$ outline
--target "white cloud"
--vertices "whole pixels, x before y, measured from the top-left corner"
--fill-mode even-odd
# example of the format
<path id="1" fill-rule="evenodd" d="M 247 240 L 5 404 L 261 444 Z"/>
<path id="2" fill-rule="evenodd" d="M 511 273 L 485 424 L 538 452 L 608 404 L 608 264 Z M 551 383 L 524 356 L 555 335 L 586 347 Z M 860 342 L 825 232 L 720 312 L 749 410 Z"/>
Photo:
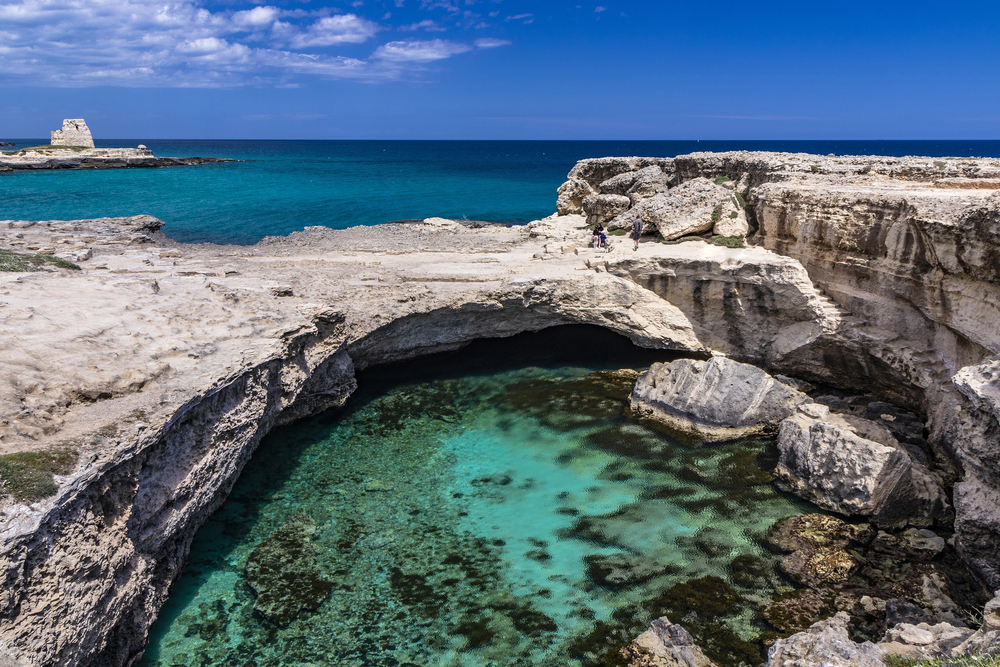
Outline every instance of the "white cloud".
<path id="1" fill-rule="evenodd" d="M 434 9 L 436 8 L 443 9 L 449 12 L 459 12 L 460 8 L 452 2 L 445 0 L 421 0 L 421 8 L 428 9 Z"/>
<path id="2" fill-rule="evenodd" d="M 379 26 L 372 22 L 352 14 L 343 14 L 323 18 L 309 26 L 306 32 L 298 34 L 290 41 L 292 48 L 303 48 L 350 43 L 362 43 L 372 38 L 379 31 Z"/>
<path id="3" fill-rule="evenodd" d="M 605 6 L 599 6 L 595 7 L 595 13 L 601 13 L 609 9 Z"/>
<path id="4" fill-rule="evenodd" d="M 412 40 L 390 42 L 378 48 L 372 58 L 398 63 L 403 62 L 425 63 L 443 59 L 472 50 L 471 46 L 446 40 L 436 39 L 427 41 Z"/>
<path id="5" fill-rule="evenodd" d="M 505 45 L 505 40 L 486 39 L 470 44 L 444 40 L 403 40 L 365 49 L 370 56 L 357 54 L 358 46 L 371 42 L 388 27 L 354 13 L 335 13 L 330 9 L 283 9 L 279 3 L 254 6 L 248 0 L 227 10 L 209 10 L 199 4 L 202 0 L 0 0 L 0 86 L 11 83 L 71 87 L 102 85 L 133 87 L 226 87 L 246 85 L 294 87 L 298 76 L 313 76 L 370 81 L 419 76 L 424 65 L 473 50 Z M 406 27 L 433 31 L 444 28 L 428 19 Z M 450 9 L 453 3 L 423 0 L 428 8 Z M 351 47 L 359 57 L 343 57 L 332 50 Z M 402 6 L 405 0 L 395 0 L 395 6 Z"/>
<path id="6" fill-rule="evenodd" d="M 446 28 L 439 26 L 434 20 L 426 19 L 419 22 L 404 26 L 400 26 L 397 30 L 404 31 L 413 31 L 422 29 L 431 32 L 442 32 L 446 30 Z"/>
<path id="7" fill-rule="evenodd" d="M 533 14 L 529 13 L 524 13 L 506 17 L 505 21 L 515 21 L 520 20 L 526 25 L 531 23 L 534 21 Z"/>
<path id="8" fill-rule="evenodd" d="M 512 41 L 493 38 L 481 38 L 474 41 L 474 43 L 477 48 L 483 49 L 494 48 L 511 44 Z"/>
<path id="9" fill-rule="evenodd" d="M 258 28 L 272 25 L 277 19 L 280 14 L 280 10 L 275 7 L 269 6 L 259 6 L 250 10 L 238 11 L 232 17 L 233 23 L 239 26 L 245 26 L 253 28 Z"/>

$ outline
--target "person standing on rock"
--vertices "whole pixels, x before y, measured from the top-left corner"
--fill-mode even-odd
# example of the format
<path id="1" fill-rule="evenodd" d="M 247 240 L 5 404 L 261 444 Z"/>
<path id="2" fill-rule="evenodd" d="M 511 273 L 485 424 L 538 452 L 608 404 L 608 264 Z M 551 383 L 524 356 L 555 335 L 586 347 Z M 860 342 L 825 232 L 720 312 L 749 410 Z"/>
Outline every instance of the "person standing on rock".
<path id="1" fill-rule="evenodd" d="M 634 251 L 638 250 L 639 239 L 642 233 L 643 223 L 641 218 L 637 216 L 633 222 L 632 229 L 632 238 L 634 242 Z"/>
<path id="2" fill-rule="evenodd" d="M 593 245 L 595 249 L 601 248 L 602 243 L 602 237 L 604 237 L 604 229 L 601 223 L 597 223 L 593 231 Z"/>

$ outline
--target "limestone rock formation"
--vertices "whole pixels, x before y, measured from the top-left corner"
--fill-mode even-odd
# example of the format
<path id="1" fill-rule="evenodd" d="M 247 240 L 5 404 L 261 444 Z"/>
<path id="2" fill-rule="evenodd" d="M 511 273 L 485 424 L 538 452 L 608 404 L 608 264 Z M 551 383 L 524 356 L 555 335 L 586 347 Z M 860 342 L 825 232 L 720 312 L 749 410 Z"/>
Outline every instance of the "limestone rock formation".
<path id="1" fill-rule="evenodd" d="M 90 130 L 83 119 L 64 119 L 62 129 L 52 131 L 50 144 L 53 146 L 72 146 L 79 147 L 94 148 L 95 146 Z"/>
<path id="2" fill-rule="evenodd" d="M 625 173 L 637 171 L 650 166 L 657 166 L 665 173 L 672 174 L 674 170 L 672 158 L 616 157 L 605 157 L 580 160 L 568 174 L 568 179 L 580 179 L 585 181 L 598 192 L 602 192 L 599 187 L 603 182 Z"/>
<path id="3" fill-rule="evenodd" d="M 674 183 L 671 172 L 666 172 L 658 165 L 652 165 L 635 172 L 635 178 L 625 194 L 629 197 L 630 201 L 633 206 L 640 201 L 648 199 L 657 194 L 665 194 Z"/>
<path id="4" fill-rule="evenodd" d="M 948 502 L 940 483 L 921 465 L 913 460 L 902 447 L 883 444 L 859 436 L 848 421 L 830 413 L 825 406 L 812 404 L 803 411 L 782 421 L 779 431 L 779 461 L 774 474 L 789 484 L 797 494 L 814 502 L 821 507 L 848 515 L 870 516 L 880 526 L 929 525 L 934 519 L 946 517 Z"/>
<path id="5" fill-rule="evenodd" d="M 945 540 L 928 529 L 909 528 L 901 533 L 895 534 L 890 534 L 883 531 L 879 531 L 872 545 L 874 550 L 893 555 L 901 555 L 914 560 L 930 560 L 936 557 L 945 547 Z"/>
<path id="6" fill-rule="evenodd" d="M 795 634 L 788 638 L 776 640 L 769 650 L 767 667 L 814 667 L 818 665 L 825 667 L 883 667 L 883 651 L 870 641 L 859 644 L 852 641 L 848 634 L 847 627 L 850 617 L 845 612 L 839 612 L 830 619 L 813 624 L 808 631 Z"/>
<path id="7" fill-rule="evenodd" d="M 617 175 L 599 184 L 600 193 L 604 194 L 627 195 L 629 191 L 636 181 L 639 175 L 640 171 L 628 171 Z M 661 173 L 658 167 L 651 167 L 657 172 Z"/>
<path id="8" fill-rule="evenodd" d="M 557 199 L 556 210 L 559 215 L 563 215 L 580 214 L 584 213 L 583 204 L 583 200 L 587 197 L 596 193 L 587 181 L 575 178 L 567 180 L 564 184 L 560 186 L 557 192 Z"/>
<path id="9" fill-rule="evenodd" d="M 714 667 L 714 665 L 694 642 L 692 636 L 681 626 L 670 622 L 666 616 L 653 620 L 648 630 L 622 649 L 621 654 L 628 662 L 629 667 Z"/>
<path id="10" fill-rule="evenodd" d="M 909 660 L 924 660 L 947 656 L 951 656 L 954 649 L 965 642 L 973 635 L 973 631 L 965 627 L 956 627 L 949 623 L 928 624 L 924 622 L 919 624 L 901 623 L 889 629 L 877 646 L 886 654 L 893 654 Z"/>
<path id="11" fill-rule="evenodd" d="M 316 525 L 307 515 L 294 515 L 251 553 L 246 566 L 247 582 L 257 594 L 255 609 L 279 625 L 286 625 L 295 618 L 302 609 L 315 610 L 329 594 L 333 587 L 332 583 L 324 577 L 315 562 L 315 556 L 310 537 L 316 530 Z"/>
<path id="12" fill-rule="evenodd" d="M 142 148 L 96 148 L 56 147 L 34 147 L 8 153 L 0 153 L 0 172 L 11 171 L 30 171 L 64 169 L 99 169 L 150 168 L 173 166 L 195 165 L 209 163 L 232 162 L 229 158 L 182 157 L 156 157 L 150 150 Z"/>
<path id="13" fill-rule="evenodd" d="M 614 194 L 628 196 L 631 206 L 637 202 L 668 191 L 671 184 L 671 173 L 665 173 L 659 165 L 651 165 L 635 171 L 624 172 L 599 184 L 601 194 Z"/>
<path id="14" fill-rule="evenodd" d="M 603 260 L 600 264 L 607 272 L 626 278 L 652 292 L 685 313 L 703 346 L 763 366 L 813 344 L 836 326 L 837 320 L 824 305 L 806 273 L 798 263 L 756 248 L 729 249 L 696 241 L 657 247 L 655 252 L 626 253 Z"/>
<path id="15" fill-rule="evenodd" d="M 631 204 L 627 196 L 612 194 L 587 195 L 582 201 L 582 207 L 587 216 L 587 225 L 603 224 L 627 210 Z"/>
<path id="16" fill-rule="evenodd" d="M 836 415 L 801 392 L 779 382 L 759 368 L 716 356 L 706 362 L 684 359 L 665 364 L 655 364 L 637 380 L 631 399 L 632 409 L 664 423 L 678 431 L 710 441 L 742 437 L 779 424 L 779 461 L 774 473 L 797 493 L 826 509 L 849 515 L 870 517 L 881 526 L 925 525 L 947 516 L 949 504 L 940 482 L 902 447 L 885 427 L 854 415 Z M 788 566 L 801 571 L 812 567 L 808 559 L 800 563 L 792 559 Z M 852 559 L 842 559 L 843 579 L 854 566 Z M 825 563 L 833 556 L 821 555 Z"/>
<path id="17" fill-rule="evenodd" d="M 731 196 L 729 191 L 707 179 L 699 178 L 683 183 L 664 194 L 657 194 L 651 198 L 642 200 L 629 210 L 621 212 L 608 223 L 609 229 L 621 229 L 630 228 L 633 219 L 637 216 L 642 218 L 647 227 L 644 232 L 658 231 L 667 241 L 687 235 L 711 230 Z"/>
<path id="18" fill-rule="evenodd" d="M 714 357 L 707 361 L 683 359 L 666 364 L 655 364 L 637 380 L 631 399 L 632 409 L 641 414 L 648 414 L 677 430 L 711 441 L 731 439 L 759 432 L 778 423 L 795 412 L 797 406 L 811 401 L 808 396 L 775 380 L 759 368 L 723 357 Z"/>

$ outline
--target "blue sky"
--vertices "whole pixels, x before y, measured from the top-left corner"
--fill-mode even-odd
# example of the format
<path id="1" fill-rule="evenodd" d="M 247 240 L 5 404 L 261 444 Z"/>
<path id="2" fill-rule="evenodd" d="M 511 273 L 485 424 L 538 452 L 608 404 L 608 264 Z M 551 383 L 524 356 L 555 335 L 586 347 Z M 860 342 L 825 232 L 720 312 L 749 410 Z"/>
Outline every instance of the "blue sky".
<path id="1" fill-rule="evenodd" d="M 468 0 L 277 0 L 214 2 L 195 0 L 0 0 L 0 138 L 43 137 L 66 117 L 84 117 L 98 138 L 664 139 L 1000 139 L 1000 2 L 695 2 Z"/>

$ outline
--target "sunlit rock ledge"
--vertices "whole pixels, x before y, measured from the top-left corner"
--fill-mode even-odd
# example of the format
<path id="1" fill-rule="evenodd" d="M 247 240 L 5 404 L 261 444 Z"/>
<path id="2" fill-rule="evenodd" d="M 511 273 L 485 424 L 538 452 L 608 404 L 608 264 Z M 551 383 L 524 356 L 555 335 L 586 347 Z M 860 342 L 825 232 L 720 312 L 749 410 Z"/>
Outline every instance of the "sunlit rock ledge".
<path id="1" fill-rule="evenodd" d="M 679 350 L 700 358 L 720 354 L 795 378 L 866 392 L 926 415 L 933 472 L 952 495 L 957 547 L 986 586 L 1000 585 L 1000 459 L 1000 375 L 998 322 L 1000 251 L 1000 160 L 833 157 L 760 153 L 691 154 L 672 159 L 619 158 L 583 161 L 569 175 L 599 196 L 608 180 L 624 200 L 575 212 L 562 187 L 558 214 L 522 227 L 468 227 L 446 220 L 335 231 L 318 227 L 249 246 L 179 245 L 159 233 L 161 222 L 148 216 L 80 221 L 0 221 L 0 250 L 11 251 L 0 259 L 55 256 L 80 268 L 41 259 L 27 271 L 0 273 L 0 454 L 70 450 L 75 461 L 54 477 L 55 493 L 36 501 L 0 500 L 0 650 L 28 665 L 122 665 L 135 659 L 201 524 L 220 505 L 262 436 L 274 426 L 341 405 L 355 388 L 354 370 L 459 347 L 476 338 L 501 337 L 567 323 L 587 323 L 617 331 L 643 347 Z M 627 237 L 611 235 L 609 253 L 593 249 L 586 219 L 627 216 L 637 208 L 651 216 L 638 252 Z M 693 234 L 662 244 L 675 226 Z"/>

